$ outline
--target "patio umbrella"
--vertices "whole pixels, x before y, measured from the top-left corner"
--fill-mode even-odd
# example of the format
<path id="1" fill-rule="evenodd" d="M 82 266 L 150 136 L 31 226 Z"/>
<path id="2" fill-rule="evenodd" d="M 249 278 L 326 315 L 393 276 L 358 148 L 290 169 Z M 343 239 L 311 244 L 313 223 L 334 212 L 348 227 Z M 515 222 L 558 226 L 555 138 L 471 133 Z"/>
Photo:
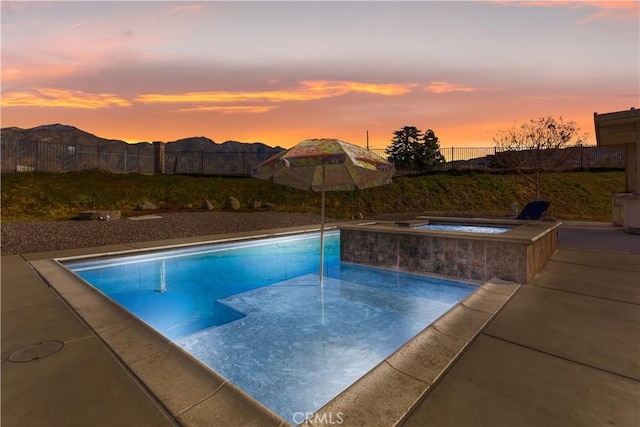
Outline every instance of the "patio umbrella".
<path id="1" fill-rule="evenodd" d="M 393 165 L 370 151 L 358 146 L 336 139 L 309 139 L 301 142 L 293 147 L 274 156 L 252 169 L 252 176 L 262 179 L 271 180 L 276 183 L 304 190 L 310 189 L 322 192 L 321 206 L 320 255 L 320 284 L 323 285 L 324 249 L 325 195 L 325 191 L 350 191 L 357 188 L 364 189 L 383 185 L 391 183 L 395 169 Z"/>

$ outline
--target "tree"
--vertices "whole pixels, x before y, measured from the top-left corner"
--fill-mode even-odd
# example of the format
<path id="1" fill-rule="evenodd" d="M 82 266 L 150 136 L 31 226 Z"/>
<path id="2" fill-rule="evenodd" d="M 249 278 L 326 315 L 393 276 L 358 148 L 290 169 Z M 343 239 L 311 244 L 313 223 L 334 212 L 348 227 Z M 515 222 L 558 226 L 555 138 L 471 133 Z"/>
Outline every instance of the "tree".
<path id="1" fill-rule="evenodd" d="M 423 142 L 417 146 L 418 152 L 416 156 L 416 169 L 428 171 L 435 169 L 445 163 L 445 157 L 441 154 L 438 139 L 433 130 L 428 129 L 423 136 Z"/>
<path id="2" fill-rule="evenodd" d="M 550 116 L 532 120 L 519 126 L 514 126 L 506 130 L 499 131 L 493 138 L 496 148 L 495 160 L 498 166 L 515 170 L 520 173 L 535 186 L 535 199 L 540 200 L 540 179 L 542 174 L 548 171 L 556 169 L 565 162 L 569 151 L 562 152 L 564 148 L 582 143 L 585 137 L 584 135 L 578 135 L 579 129 L 574 121 L 564 122 L 562 117 L 556 118 Z"/>
<path id="3" fill-rule="evenodd" d="M 434 132 L 430 129 L 424 134 L 417 128 L 413 126 L 406 126 L 401 129 L 394 132 L 394 136 L 389 147 L 386 149 L 386 153 L 389 157 L 389 161 L 399 170 L 415 170 L 424 171 L 432 169 L 444 163 L 444 158 L 440 151 L 438 140 Z"/>
<path id="4" fill-rule="evenodd" d="M 386 149 L 386 152 L 389 156 L 388 160 L 399 170 L 404 170 L 413 169 L 415 165 L 416 147 L 422 137 L 421 131 L 415 127 L 411 126 L 406 126 L 401 129 L 394 132 L 394 136 L 391 142 L 391 146 Z"/>

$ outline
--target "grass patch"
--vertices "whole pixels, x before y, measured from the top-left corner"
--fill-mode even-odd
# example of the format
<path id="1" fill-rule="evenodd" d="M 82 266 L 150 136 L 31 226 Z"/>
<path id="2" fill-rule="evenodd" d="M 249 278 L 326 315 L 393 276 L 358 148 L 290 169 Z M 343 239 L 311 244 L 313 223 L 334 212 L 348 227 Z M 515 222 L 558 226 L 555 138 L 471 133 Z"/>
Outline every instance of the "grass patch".
<path id="1" fill-rule="evenodd" d="M 124 216 L 131 215 L 135 206 L 146 199 L 157 205 L 160 211 L 198 210 L 205 199 L 211 201 L 217 209 L 222 209 L 228 196 L 233 196 L 240 200 L 245 211 L 253 210 L 249 207 L 254 201 L 275 204 L 278 211 L 319 213 L 320 194 L 310 191 L 303 191 L 252 178 L 193 177 L 189 176 L 117 174 L 100 171 L 53 173 L 37 172 L 2 174 L 2 221 L 59 220 L 75 218 L 80 210 L 121 210 Z M 326 197 L 327 216 L 334 218 L 351 218 L 360 212 L 364 214 L 423 211 L 452 212 L 478 212 L 497 215 L 509 213 L 511 204 L 516 201 L 521 208 L 534 197 L 533 189 L 523 177 L 516 175 L 503 175 L 473 172 L 427 174 L 420 176 L 395 178 L 392 184 L 377 188 L 347 192 L 327 192 Z M 624 190 L 624 171 L 549 173 L 548 174 L 544 176 L 541 186 L 545 199 L 551 201 L 549 214 L 558 219 L 611 221 L 611 193 Z"/>

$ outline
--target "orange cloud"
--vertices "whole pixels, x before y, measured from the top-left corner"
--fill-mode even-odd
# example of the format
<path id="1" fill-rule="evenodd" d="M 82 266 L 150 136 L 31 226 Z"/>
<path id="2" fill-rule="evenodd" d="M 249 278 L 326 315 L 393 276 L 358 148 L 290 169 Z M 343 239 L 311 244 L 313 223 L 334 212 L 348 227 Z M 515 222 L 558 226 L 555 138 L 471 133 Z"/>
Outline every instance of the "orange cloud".
<path id="1" fill-rule="evenodd" d="M 265 113 L 277 108 L 276 106 L 242 106 L 234 105 L 232 106 L 213 106 L 203 107 L 185 108 L 176 110 L 174 111 L 182 113 L 197 112 L 211 112 L 209 111 L 221 112 L 225 114 L 246 113 L 252 114 L 259 113 Z"/>
<path id="2" fill-rule="evenodd" d="M 471 87 L 465 87 L 460 85 L 444 82 L 433 82 L 425 88 L 428 92 L 430 92 L 438 94 L 452 92 L 474 92 L 477 90 Z"/>
<path id="3" fill-rule="evenodd" d="M 273 110 L 275 106 L 261 104 L 300 101 L 310 101 L 336 97 L 350 93 L 365 93 L 386 96 L 399 96 L 410 92 L 418 84 L 380 84 L 345 81 L 303 81 L 299 87 L 287 90 L 259 91 L 218 91 L 190 92 L 171 94 L 144 94 L 134 97 L 133 101 L 151 104 L 166 103 L 181 104 L 199 104 L 195 107 L 175 110 L 179 112 L 202 111 L 217 111 L 229 114 L 236 113 L 263 113 Z M 37 89 L 32 91 L 8 92 L 2 96 L 2 107 L 58 107 L 91 109 L 106 108 L 113 106 L 132 106 L 132 101 L 113 94 L 93 94 L 79 91 L 52 89 Z M 9 79 L 19 74 L 17 70 L 4 70 L 3 76 Z M 450 85 L 446 90 L 468 90 Z M 226 104 L 224 105 L 205 105 L 207 104 Z"/>
<path id="4" fill-rule="evenodd" d="M 8 92 L 3 94 L 0 102 L 3 107 L 57 107 L 87 109 L 93 109 L 108 108 L 112 106 L 130 106 L 131 102 L 123 98 L 113 94 L 93 94 L 80 91 L 49 89 L 36 89 L 38 90 L 19 92 Z"/>
<path id="5" fill-rule="evenodd" d="M 475 88 L 447 82 L 436 81 L 424 86 L 412 83 L 398 84 L 400 83 L 382 84 L 348 81 L 304 81 L 292 89 L 267 91 L 215 91 L 166 94 L 143 94 L 129 99 L 110 93 L 102 93 L 94 94 L 77 91 L 50 89 L 44 89 L 16 92 L 8 92 L 2 96 L 2 107 L 55 107 L 73 109 L 102 109 L 118 106 L 129 107 L 139 102 L 154 105 L 174 104 L 177 108 L 166 110 L 167 113 L 183 113 L 186 117 L 188 113 L 209 112 L 231 115 L 259 115 L 277 110 L 282 102 L 309 101 L 336 98 L 349 93 L 363 93 L 387 97 L 400 96 L 416 90 L 420 90 L 436 94 L 442 94 L 452 92 L 476 92 Z"/>
<path id="6" fill-rule="evenodd" d="M 303 81 L 302 84 L 307 87 L 310 91 L 330 94 L 333 93 L 337 96 L 351 92 L 368 93 L 389 96 L 399 96 L 410 92 L 412 88 L 419 86 L 415 84 L 382 84 L 342 81 Z"/>
<path id="7" fill-rule="evenodd" d="M 300 87 L 287 90 L 265 91 L 257 91 L 253 92 L 243 91 L 234 92 L 228 91 L 189 92 L 176 94 L 146 94 L 138 96 L 134 100 L 145 103 L 232 103 L 256 101 L 266 102 L 309 101 L 335 97 L 351 93 L 367 93 L 388 96 L 399 96 L 409 92 L 418 85 L 413 84 L 381 84 L 341 81 L 303 81 Z"/>

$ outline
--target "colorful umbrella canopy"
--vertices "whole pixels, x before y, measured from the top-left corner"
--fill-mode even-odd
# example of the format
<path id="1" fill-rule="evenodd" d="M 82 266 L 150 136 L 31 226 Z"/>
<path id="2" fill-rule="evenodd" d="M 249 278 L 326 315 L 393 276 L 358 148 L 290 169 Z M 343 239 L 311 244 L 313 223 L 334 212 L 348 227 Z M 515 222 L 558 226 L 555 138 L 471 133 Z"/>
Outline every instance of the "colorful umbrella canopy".
<path id="1" fill-rule="evenodd" d="M 262 179 L 272 180 L 276 183 L 305 190 L 310 188 L 316 191 L 349 191 L 358 188 L 362 189 L 374 187 L 391 183 L 395 170 L 393 165 L 370 151 L 355 145 L 335 139 L 309 139 L 301 142 L 295 146 L 270 158 L 253 169 L 252 176 Z"/>
<path id="2" fill-rule="evenodd" d="M 311 189 L 322 192 L 321 210 L 321 242 L 320 265 L 320 284 L 323 285 L 324 254 L 324 217 L 325 191 L 349 191 L 357 188 L 364 189 L 383 185 L 391 183 L 395 169 L 393 165 L 370 151 L 358 146 L 336 139 L 309 139 L 301 142 L 295 146 L 270 158 L 253 169 L 252 176 L 262 179 L 271 180 L 276 183 L 304 190 Z"/>

